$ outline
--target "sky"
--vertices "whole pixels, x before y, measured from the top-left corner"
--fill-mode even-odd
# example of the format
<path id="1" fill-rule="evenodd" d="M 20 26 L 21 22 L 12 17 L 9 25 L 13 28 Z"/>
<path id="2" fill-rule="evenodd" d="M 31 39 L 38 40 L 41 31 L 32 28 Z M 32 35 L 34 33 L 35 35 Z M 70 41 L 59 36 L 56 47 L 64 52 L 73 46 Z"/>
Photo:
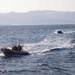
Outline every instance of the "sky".
<path id="1" fill-rule="evenodd" d="M 43 10 L 49 10 L 62 11 L 75 11 L 75 0 L 0 0 L 0 13 L 13 12 L 26 12 L 30 11 Z"/>

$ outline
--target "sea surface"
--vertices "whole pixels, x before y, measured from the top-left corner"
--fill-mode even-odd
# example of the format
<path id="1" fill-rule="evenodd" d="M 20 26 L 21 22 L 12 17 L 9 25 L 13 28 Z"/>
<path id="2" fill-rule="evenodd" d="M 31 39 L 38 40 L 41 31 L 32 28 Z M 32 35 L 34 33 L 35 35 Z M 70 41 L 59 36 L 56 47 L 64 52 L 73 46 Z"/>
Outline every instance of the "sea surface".
<path id="1" fill-rule="evenodd" d="M 70 25 L 72 24 L 68 25 L 67 24 L 63 25 L 22 25 L 10 26 L 12 25 L 4 26 L 0 26 L 0 49 L 3 48 L 10 48 L 15 45 L 18 45 L 19 43 L 23 45 L 23 50 L 27 51 L 31 54 L 30 55 L 24 56 L 8 57 L 4 56 L 4 55 L 0 50 L 0 75 L 75 75 L 75 25 Z M 58 34 L 57 32 L 58 30 L 62 30 L 63 32 L 63 34 Z"/>

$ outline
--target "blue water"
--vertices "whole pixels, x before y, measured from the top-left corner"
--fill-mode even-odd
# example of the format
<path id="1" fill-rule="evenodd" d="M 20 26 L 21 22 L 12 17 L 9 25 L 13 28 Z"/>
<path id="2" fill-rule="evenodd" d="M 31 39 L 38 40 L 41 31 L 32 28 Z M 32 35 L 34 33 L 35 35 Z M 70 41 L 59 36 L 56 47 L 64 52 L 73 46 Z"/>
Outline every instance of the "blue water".
<path id="1" fill-rule="evenodd" d="M 25 56 L 9 57 L 5 57 L 3 53 L 0 50 L 0 75 L 75 75 L 75 25 L 36 25 L 38 26 L 33 25 L 29 26 L 29 25 L 27 26 L 22 25 L 18 26 L 0 26 L 0 48 L 4 48 L 8 47 L 9 48 L 13 46 L 14 45 L 20 44 L 19 43 L 24 45 L 23 49 L 29 52 L 30 54 L 31 55 Z M 58 34 L 57 32 L 58 30 L 62 30 L 63 32 L 63 34 Z"/>

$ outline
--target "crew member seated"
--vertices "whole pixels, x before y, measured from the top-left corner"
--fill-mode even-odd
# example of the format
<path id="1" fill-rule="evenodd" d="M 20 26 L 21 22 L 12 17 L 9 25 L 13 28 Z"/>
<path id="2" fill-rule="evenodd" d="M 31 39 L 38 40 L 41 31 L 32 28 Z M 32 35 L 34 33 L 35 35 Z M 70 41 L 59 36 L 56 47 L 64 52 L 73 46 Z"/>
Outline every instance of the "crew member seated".
<path id="1" fill-rule="evenodd" d="M 18 50 L 17 46 L 13 46 L 12 49 L 12 50 L 16 50 L 17 51 Z"/>
<path id="2" fill-rule="evenodd" d="M 22 51 L 22 47 L 24 47 L 19 44 L 17 48 L 18 48 L 18 51 Z"/>
<path id="3" fill-rule="evenodd" d="M 22 47 L 24 47 L 19 44 L 18 46 L 14 46 L 13 45 L 12 50 L 18 51 L 22 51 Z"/>

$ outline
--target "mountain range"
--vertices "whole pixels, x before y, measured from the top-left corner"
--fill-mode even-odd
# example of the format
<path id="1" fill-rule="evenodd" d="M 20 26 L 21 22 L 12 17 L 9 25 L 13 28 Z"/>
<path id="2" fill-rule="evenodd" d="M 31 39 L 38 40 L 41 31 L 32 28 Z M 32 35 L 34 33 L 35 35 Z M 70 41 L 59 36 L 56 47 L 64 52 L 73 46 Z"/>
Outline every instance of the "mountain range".
<path id="1" fill-rule="evenodd" d="M 43 10 L 42 11 L 38 10 L 39 11 L 32 11 L 21 13 L 9 12 L 11 13 L 0 13 L 0 25 L 43 25 L 58 24 L 75 24 L 75 12 L 65 11 L 57 11 Z"/>

